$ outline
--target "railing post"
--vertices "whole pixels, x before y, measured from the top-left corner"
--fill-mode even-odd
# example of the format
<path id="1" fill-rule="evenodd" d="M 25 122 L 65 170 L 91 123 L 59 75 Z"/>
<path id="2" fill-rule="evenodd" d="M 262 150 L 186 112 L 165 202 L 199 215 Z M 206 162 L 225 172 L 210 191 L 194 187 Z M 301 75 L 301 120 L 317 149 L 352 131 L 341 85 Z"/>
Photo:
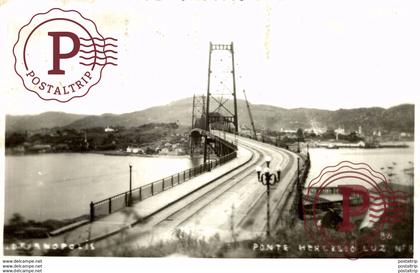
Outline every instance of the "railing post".
<path id="1" fill-rule="evenodd" d="M 179 183 L 180 177 L 180 173 L 177 174 L 178 177 L 177 184 L 181 184 Z"/>
<path id="2" fill-rule="evenodd" d="M 151 186 L 151 193 L 153 197 L 154 194 L 154 183 L 152 183 Z"/>
<path id="3" fill-rule="evenodd" d="M 173 180 L 173 176 L 171 176 L 171 186 L 173 189 L 174 185 Z"/>
<path id="4" fill-rule="evenodd" d="M 125 201 L 125 205 L 127 208 L 128 204 L 128 198 L 127 193 L 126 191 L 124 195 Z"/>
<path id="5" fill-rule="evenodd" d="M 112 213 L 112 200 L 113 199 L 109 198 L 109 209 L 108 207 L 109 211 L 109 215 L 110 214 Z"/>
<path id="6" fill-rule="evenodd" d="M 131 206 L 132 204 L 132 166 L 130 163 L 129 168 L 129 193 L 128 206 Z"/>
<path id="7" fill-rule="evenodd" d="M 162 193 L 164 190 L 164 179 L 162 179 Z"/>
<path id="8" fill-rule="evenodd" d="M 185 182 L 185 177 L 186 179 L 185 175 L 185 171 L 184 169 L 183 176 L 183 182 Z M 179 183 L 179 182 L 178 181 L 178 183 Z"/>
<path id="9" fill-rule="evenodd" d="M 142 201 L 142 194 L 141 196 L 142 191 L 142 187 L 140 187 L 139 190 L 139 201 Z"/>
<path id="10" fill-rule="evenodd" d="M 91 201 L 90 206 L 90 222 L 93 222 L 95 217 L 94 209 L 94 205 L 93 201 Z"/>

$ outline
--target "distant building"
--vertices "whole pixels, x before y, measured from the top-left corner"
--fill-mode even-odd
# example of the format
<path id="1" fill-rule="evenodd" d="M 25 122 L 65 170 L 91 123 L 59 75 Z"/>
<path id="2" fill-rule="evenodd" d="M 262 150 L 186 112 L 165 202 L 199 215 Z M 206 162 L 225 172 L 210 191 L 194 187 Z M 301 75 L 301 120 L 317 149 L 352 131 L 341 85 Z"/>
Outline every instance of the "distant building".
<path id="1" fill-rule="evenodd" d="M 104 132 L 108 133 L 109 132 L 113 132 L 116 130 L 108 126 L 104 129 Z"/>
<path id="2" fill-rule="evenodd" d="M 25 146 L 21 145 L 19 145 L 13 148 L 14 153 L 15 152 L 17 152 L 22 153 L 26 151 Z"/>
<path id="3" fill-rule="evenodd" d="M 296 130 L 288 129 L 281 128 L 280 131 L 280 132 L 288 134 L 296 134 Z"/>
<path id="4" fill-rule="evenodd" d="M 317 135 L 321 135 L 326 132 L 326 129 L 318 128 L 306 128 L 308 129 L 304 129 L 304 132 L 308 134 L 313 134 L 319 136 Z"/>
<path id="5" fill-rule="evenodd" d="M 338 135 L 345 135 L 345 129 L 340 127 L 334 130 L 334 132 Z"/>
<path id="6" fill-rule="evenodd" d="M 144 150 L 142 148 L 135 146 L 128 146 L 126 150 L 126 152 L 131 153 L 140 154 L 144 154 Z"/>
<path id="7" fill-rule="evenodd" d="M 373 131 L 372 135 L 373 133 L 373 136 L 377 136 L 380 137 L 382 133 L 381 132 L 380 130 L 376 130 L 378 131 Z"/>
<path id="8" fill-rule="evenodd" d="M 327 142 L 315 143 L 316 148 L 317 147 L 322 147 L 331 149 L 340 148 L 364 148 L 366 145 L 364 141 L 360 141 L 357 143 L 329 143 Z"/>
<path id="9" fill-rule="evenodd" d="M 411 133 L 401 132 L 400 135 L 400 137 L 404 138 L 411 137 Z"/>
<path id="10" fill-rule="evenodd" d="M 172 144 L 171 148 L 173 149 L 171 150 L 174 150 L 178 148 L 179 147 L 179 143 L 174 143 L 176 144 Z"/>
<path id="11" fill-rule="evenodd" d="M 52 147 L 51 145 L 47 144 L 37 144 L 32 146 L 28 149 L 32 151 L 41 153 L 50 151 Z"/>
<path id="12" fill-rule="evenodd" d="M 171 151 L 167 148 L 162 148 L 159 153 L 159 154 L 164 155 L 168 155 L 170 152 Z"/>

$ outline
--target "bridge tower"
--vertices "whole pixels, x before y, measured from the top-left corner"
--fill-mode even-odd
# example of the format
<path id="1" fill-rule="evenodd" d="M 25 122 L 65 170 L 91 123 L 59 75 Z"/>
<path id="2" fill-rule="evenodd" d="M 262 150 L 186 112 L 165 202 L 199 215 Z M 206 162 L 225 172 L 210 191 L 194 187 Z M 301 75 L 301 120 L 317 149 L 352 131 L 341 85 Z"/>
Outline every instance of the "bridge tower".
<path id="1" fill-rule="evenodd" d="M 214 129 L 231 132 L 237 134 L 238 132 L 238 117 L 237 112 L 236 89 L 234 51 L 234 46 L 232 41 L 230 44 L 216 44 L 210 43 L 209 54 L 208 75 L 205 118 L 205 130 L 208 131 Z M 204 163 L 208 158 L 208 148 L 211 148 L 211 140 L 205 134 L 204 139 Z"/>
<path id="2" fill-rule="evenodd" d="M 196 149 L 201 147 L 202 145 L 202 137 L 199 131 L 194 131 L 194 129 L 199 128 L 197 129 L 205 130 L 206 124 L 205 126 L 206 119 L 205 121 L 206 111 L 206 97 L 203 95 L 197 96 L 199 95 L 194 95 L 193 97 L 192 110 L 192 121 L 191 128 L 192 132 L 190 138 L 190 153 L 192 157 Z"/>

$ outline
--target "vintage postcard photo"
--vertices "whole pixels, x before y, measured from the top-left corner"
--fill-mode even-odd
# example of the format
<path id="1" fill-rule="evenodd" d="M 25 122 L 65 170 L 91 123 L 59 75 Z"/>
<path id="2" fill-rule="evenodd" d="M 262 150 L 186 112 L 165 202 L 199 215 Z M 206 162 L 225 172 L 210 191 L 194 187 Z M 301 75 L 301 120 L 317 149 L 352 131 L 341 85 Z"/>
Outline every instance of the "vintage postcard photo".
<path id="1" fill-rule="evenodd" d="M 42 262 L 59 255 L 66 267 L 71 256 L 98 264 L 112 257 L 137 257 L 140 265 L 144 258 L 158 257 L 163 264 L 169 257 L 196 258 L 204 263 L 211 257 L 228 261 L 238 257 L 261 261 L 272 257 L 280 266 L 283 260 L 293 258 L 295 271 L 299 262 L 339 258 L 361 263 L 368 258 L 393 258 L 393 272 L 416 272 L 417 257 L 414 231 L 416 196 L 416 109 L 418 101 L 420 67 L 419 4 L 414 1 L 303 1 L 299 0 L 257 1 L 36 1 L 2 0 L 0 4 L 2 47 L 2 139 L 3 272 L 42 272 Z"/>

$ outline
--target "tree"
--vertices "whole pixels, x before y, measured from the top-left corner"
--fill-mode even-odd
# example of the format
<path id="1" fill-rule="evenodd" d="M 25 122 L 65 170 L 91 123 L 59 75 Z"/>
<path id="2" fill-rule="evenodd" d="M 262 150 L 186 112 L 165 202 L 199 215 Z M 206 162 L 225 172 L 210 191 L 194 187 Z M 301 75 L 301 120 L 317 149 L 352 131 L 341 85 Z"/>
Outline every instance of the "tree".
<path id="1" fill-rule="evenodd" d="M 25 220 L 23 216 L 18 213 L 14 213 L 12 217 L 9 221 L 10 225 L 16 226 L 20 226 L 24 224 L 25 222 Z"/>
<path id="2" fill-rule="evenodd" d="M 300 142 L 304 142 L 304 134 L 302 129 L 300 128 L 298 128 L 296 133 L 297 137 L 297 140 Z"/>
<path id="3" fill-rule="evenodd" d="M 329 127 L 327 130 L 322 136 L 323 139 L 335 139 L 335 132 L 333 128 Z"/>
<path id="4" fill-rule="evenodd" d="M 151 149 L 153 148 L 147 147 L 145 151 L 145 154 L 152 155 L 150 154 L 155 154 L 155 150 Z"/>
<path id="5" fill-rule="evenodd" d="M 13 134 L 7 137 L 5 143 L 6 147 L 14 147 L 20 145 L 24 143 L 26 139 L 25 135 L 18 133 L 13 133 Z"/>
<path id="6" fill-rule="evenodd" d="M 358 135 L 357 133 L 353 131 L 354 132 L 352 132 L 344 138 L 350 142 L 357 142 L 362 140 L 364 139 L 359 136 Z"/>

